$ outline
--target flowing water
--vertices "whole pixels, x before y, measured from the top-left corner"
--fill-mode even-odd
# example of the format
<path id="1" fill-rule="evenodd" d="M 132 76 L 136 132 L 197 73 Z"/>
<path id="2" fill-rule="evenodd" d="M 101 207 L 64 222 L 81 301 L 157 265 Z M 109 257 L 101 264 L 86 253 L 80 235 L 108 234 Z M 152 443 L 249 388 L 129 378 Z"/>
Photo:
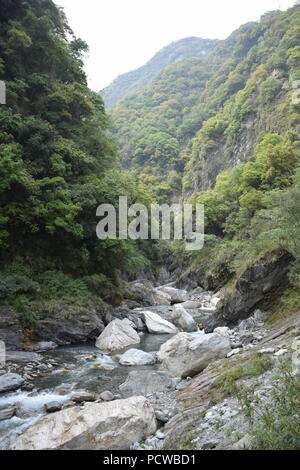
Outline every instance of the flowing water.
<path id="1" fill-rule="evenodd" d="M 129 371 L 136 369 L 146 369 L 150 370 L 157 369 L 157 365 L 127 367 L 120 365 L 114 356 L 125 351 L 115 351 L 111 354 L 103 353 L 92 344 L 79 344 L 81 345 L 64 346 L 48 353 L 47 356 L 55 359 L 60 364 L 42 377 L 37 377 L 33 382 L 36 388 L 31 392 L 18 391 L 0 395 L 0 409 L 12 406 L 17 406 L 17 415 L 8 420 L 0 421 L 0 449 L 6 448 L 10 439 L 21 433 L 35 422 L 42 416 L 46 414 L 45 405 L 54 401 L 63 404 L 72 399 L 72 395 L 79 390 L 94 392 L 100 392 L 106 390 L 111 390 L 117 393 L 119 384 L 124 382 Z M 132 347 L 148 352 L 158 351 L 161 345 L 169 339 L 171 335 L 157 335 L 143 334 L 140 344 Z"/>

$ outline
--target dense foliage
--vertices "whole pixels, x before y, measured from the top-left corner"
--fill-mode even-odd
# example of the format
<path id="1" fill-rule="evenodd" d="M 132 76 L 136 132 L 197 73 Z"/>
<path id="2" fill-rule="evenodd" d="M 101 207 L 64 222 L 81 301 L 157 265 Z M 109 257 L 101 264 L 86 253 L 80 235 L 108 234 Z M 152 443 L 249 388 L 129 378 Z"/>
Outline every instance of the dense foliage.
<path id="1" fill-rule="evenodd" d="M 0 14 L 0 79 L 6 82 L 8 103 L 0 108 L 0 252 L 2 273 L 0 281 L 0 297 L 10 299 L 22 294 L 35 299 L 41 292 L 46 296 L 55 289 L 49 289 L 49 282 L 70 287 L 64 290 L 80 294 L 94 282 L 70 285 L 67 280 L 56 273 L 59 269 L 74 277 L 100 275 L 94 284 L 99 287 L 106 278 L 115 278 L 119 269 L 135 270 L 142 258 L 135 254 L 135 247 L 131 242 L 110 240 L 100 243 L 96 237 L 96 209 L 99 204 L 107 202 L 117 205 L 119 195 L 126 194 L 131 202 L 145 199 L 143 192 L 136 183 L 133 175 L 120 171 L 117 147 L 113 139 L 106 134 L 110 126 L 101 97 L 88 89 L 82 66 L 83 55 L 87 50 L 87 45 L 73 35 L 62 11 L 50 0 L 2 0 Z M 59 286 L 55 292 L 60 295 Z"/>

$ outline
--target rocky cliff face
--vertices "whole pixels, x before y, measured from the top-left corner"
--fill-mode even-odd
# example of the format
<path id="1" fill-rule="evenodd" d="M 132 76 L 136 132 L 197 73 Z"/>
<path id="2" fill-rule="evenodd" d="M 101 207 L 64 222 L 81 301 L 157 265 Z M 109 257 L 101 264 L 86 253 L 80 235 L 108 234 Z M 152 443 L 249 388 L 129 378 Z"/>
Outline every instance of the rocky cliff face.
<path id="1" fill-rule="evenodd" d="M 290 254 L 282 250 L 278 249 L 265 255 L 246 269 L 236 282 L 232 291 L 224 296 L 223 301 L 219 303 L 217 312 L 212 316 L 210 320 L 212 328 L 219 325 L 231 325 L 236 323 L 243 318 L 247 318 L 256 306 L 269 295 L 272 295 L 277 288 L 284 289 L 287 283 L 287 277 L 289 268 L 292 258 Z"/>

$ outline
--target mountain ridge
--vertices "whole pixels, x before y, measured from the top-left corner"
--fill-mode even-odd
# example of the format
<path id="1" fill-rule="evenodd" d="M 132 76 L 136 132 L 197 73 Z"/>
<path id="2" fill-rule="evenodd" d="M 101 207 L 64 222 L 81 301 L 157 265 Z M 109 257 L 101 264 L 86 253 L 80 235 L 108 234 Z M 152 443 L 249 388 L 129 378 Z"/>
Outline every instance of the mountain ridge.
<path id="1" fill-rule="evenodd" d="M 142 66 L 119 76 L 114 79 L 112 83 L 99 92 L 104 100 L 106 108 L 109 109 L 113 107 L 128 96 L 146 87 L 164 68 L 185 58 L 198 57 L 203 57 L 221 41 L 217 39 L 204 39 L 192 36 L 175 41 L 164 47 L 159 51 L 148 61 Z"/>

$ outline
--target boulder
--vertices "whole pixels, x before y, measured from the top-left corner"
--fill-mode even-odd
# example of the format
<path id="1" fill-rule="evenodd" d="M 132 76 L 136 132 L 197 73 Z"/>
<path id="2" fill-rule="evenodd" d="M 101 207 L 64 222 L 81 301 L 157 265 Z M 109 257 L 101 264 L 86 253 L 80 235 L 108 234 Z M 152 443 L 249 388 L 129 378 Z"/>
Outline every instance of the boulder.
<path id="1" fill-rule="evenodd" d="M 188 298 L 188 295 L 186 290 L 177 289 L 173 287 L 167 286 L 157 287 L 157 292 L 166 294 L 169 296 L 171 300 L 171 304 L 181 303 L 185 302 Z"/>
<path id="2" fill-rule="evenodd" d="M 231 351 L 230 338 L 216 333 L 204 334 L 196 338 L 186 333 L 180 333 L 172 338 L 162 345 L 158 354 L 158 358 L 161 362 L 161 369 L 165 371 L 174 377 L 181 377 L 185 378 L 189 376 L 193 376 L 203 370 L 212 362 L 221 358 L 226 357 L 227 353 Z"/>
<path id="3" fill-rule="evenodd" d="M 145 398 L 136 396 L 128 399 L 104 403 L 87 403 L 81 407 L 72 407 L 44 417 L 17 437 L 11 447 L 12 450 L 41 450 L 50 449 L 77 450 L 129 450 L 131 445 L 145 437 L 154 434 L 156 430 L 156 422 L 154 410 Z"/>
<path id="4" fill-rule="evenodd" d="M 105 313 L 106 309 L 97 302 L 91 302 L 91 305 L 80 305 L 76 306 L 76 314 L 74 314 L 74 306 L 71 304 L 67 304 L 63 302 L 58 304 L 54 311 L 50 310 L 50 306 L 44 305 L 38 312 L 38 320 L 33 327 L 32 335 L 42 342 L 53 342 L 59 345 L 63 345 L 93 341 L 97 338 L 104 329 L 104 324 L 102 320 Z"/>
<path id="5" fill-rule="evenodd" d="M 156 334 L 175 334 L 179 331 L 178 330 L 174 325 L 166 320 L 165 320 L 157 314 L 153 312 L 149 311 L 142 311 L 143 315 L 146 326 L 149 332 L 149 333 Z"/>
<path id="6" fill-rule="evenodd" d="M 98 338 L 96 342 L 96 347 L 104 351 L 111 351 L 120 350 L 132 345 L 140 343 L 140 337 L 136 331 L 132 326 L 132 324 L 128 319 L 120 320 L 117 319 L 110 322 Z"/>
<path id="7" fill-rule="evenodd" d="M 17 374 L 12 373 L 8 373 L 1 376 L 0 377 L 0 393 L 3 393 L 16 390 L 21 387 L 24 383 L 25 382 L 24 378 Z"/>
<path id="8" fill-rule="evenodd" d="M 171 297 L 166 293 L 154 288 L 154 286 L 147 280 L 139 280 L 132 283 L 128 285 L 128 290 L 127 297 L 125 293 L 125 298 L 129 298 L 132 300 L 138 301 L 141 305 L 148 306 L 171 305 Z"/>
<path id="9" fill-rule="evenodd" d="M 108 391 L 105 391 L 100 394 L 100 399 L 106 402 L 108 402 L 113 401 L 115 397 L 114 396 L 112 392 Z"/>
<path id="10" fill-rule="evenodd" d="M 177 327 L 186 332 L 192 332 L 197 330 L 197 325 L 194 319 L 185 309 L 185 308 L 180 305 L 176 305 L 175 307 L 174 305 L 172 316 L 171 315 L 172 320 Z"/>
<path id="11" fill-rule="evenodd" d="M 52 401 L 54 402 L 50 402 L 46 404 L 45 403 L 45 408 L 46 412 L 51 413 L 59 411 L 62 409 L 62 404 L 56 401 Z"/>
<path id="12" fill-rule="evenodd" d="M 120 364 L 126 366 L 130 366 L 149 365 L 154 364 L 156 361 L 153 355 L 137 349 L 130 349 L 124 353 L 121 357 L 119 361 Z"/>
<path id="13" fill-rule="evenodd" d="M 15 407 L 6 407 L 8 408 L 0 409 L 0 421 L 8 420 L 12 418 L 15 415 L 16 409 Z"/>
<path id="14" fill-rule="evenodd" d="M 141 395 L 146 396 L 153 393 L 170 391 L 175 389 L 175 383 L 166 373 L 158 371 L 149 371 L 145 370 L 137 371 L 134 370 L 129 373 L 124 383 L 119 386 L 119 389 L 123 397 L 128 397 L 137 395 Z"/>

